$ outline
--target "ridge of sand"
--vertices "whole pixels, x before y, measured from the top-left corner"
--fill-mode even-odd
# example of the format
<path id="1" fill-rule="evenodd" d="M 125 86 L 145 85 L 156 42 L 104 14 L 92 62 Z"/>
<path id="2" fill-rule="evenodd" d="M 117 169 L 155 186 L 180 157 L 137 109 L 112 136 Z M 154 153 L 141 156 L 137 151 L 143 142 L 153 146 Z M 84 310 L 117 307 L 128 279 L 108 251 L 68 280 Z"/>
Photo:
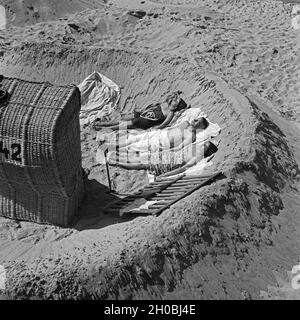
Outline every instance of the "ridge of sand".
<path id="1" fill-rule="evenodd" d="M 214 160 L 214 169 L 224 170 L 225 178 L 193 194 L 163 213 L 160 217 L 137 217 L 125 220 L 115 216 L 105 217 L 100 209 L 114 197 L 106 194 L 104 169 L 95 163 L 95 134 L 87 129 L 82 132 L 83 166 L 92 169 L 87 186 L 87 197 L 81 209 L 81 218 L 68 229 L 0 219 L 0 261 L 8 270 L 8 293 L 11 297 L 61 299 L 99 298 L 103 299 L 172 298 L 184 297 L 193 299 L 230 298 L 244 299 L 260 297 L 260 290 L 267 290 L 267 285 L 277 285 L 273 270 L 283 273 L 299 262 L 299 219 L 297 215 L 300 202 L 298 190 L 300 153 L 299 132 L 293 122 L 282 119 L 275 98 L 270 95 L 276 88 L 292 114 L 296 114 L 297 95 L 290 94 L 297 75 L 297 37 L 286 21 L 290 6 L 271 1 L 258 1 L 225 2 L 203 1 L 198 12 L 195 1 L 147 2 L 146 16 L 141 19 L 129 15 L 130 25 L 120 37 L 117 32 L 127 24 L 128 10 L 144 7 L 136 1 L 113 1 L 106 20 L 94 22 L 99 28 L 91 38 L 86 38 L 87 31 L 77 32 L 68 29 L 73 21 L 91 31 L 94 25 L 85 25 L 88 18 L 94 18 L 103 10 L 78 13 L 65 21 L 55 24 L 51 30 L 54 40 L 46 41 L 48 24 L 38 24 L 24 31 L 26 43 L 22 43 L 20 29 L 11 28 L 12 43 L 4 33 L 6 45 L 0 58 L 0 72 L 6 75 L 56 83 L 77 83 L 95 69 L 102 72 L 120 85 L 123 91 L 118 112 L 129 113 L 135 106 L 144 106 L 155 99 L 159 100 L 172 90 L 183 89 L 191 105 L 202 107 L 222 129 L 220 148 Z M 119 191 L 133 191 L 146 183 L 144 173 L 113 169 L 113 180 Z M 206 70 L 216 70 L 230 85 L 211 72 L 206 76 L 215 82 L 216 86 L 207 90 L 201 85 L 202 77 Z M 273 79 L 283 77 L 290 86 L 277 84 Z M 120 22 L 114 32 L 110 27 L 114 17 Z M 45 37 L 35 38 L 40 31 L 46 31 Z M 261 77 L 256 62 L 265 69 Z M 95 42 L 96 34 L 101 34 L 101 43 Z M 254 70 L 251 76 L 239 70 Z M 274 78 L 266 79 L 271 75 L 266 69 L 273 70 Z M 259 93 L 260 83 L 268 84 Z M 184 12 L 175 7 L 181 4 L 185 8 Z M 251 35 L 260 31 L 258 40 Z M 252 47 L 253 51 L 250 58 L 246 54 Z M 239 64 L 241 53 L 245 62 Z M 271 56 L 260 60 L 264 53 Z M 251 80 L 255 80 L 258 84 L 253 86 Z M 267 16 L 263 10 L 270 10 Z M 64 38 L 66 30 L 69 38 Z"/>

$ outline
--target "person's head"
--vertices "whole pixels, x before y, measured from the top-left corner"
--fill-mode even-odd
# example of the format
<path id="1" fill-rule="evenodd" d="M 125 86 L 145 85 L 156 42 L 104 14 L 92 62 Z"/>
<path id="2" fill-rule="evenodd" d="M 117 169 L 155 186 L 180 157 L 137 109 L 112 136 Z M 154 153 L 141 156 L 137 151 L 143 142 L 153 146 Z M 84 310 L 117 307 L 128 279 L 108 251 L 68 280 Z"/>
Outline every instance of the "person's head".
<path id="1" fill-rule="evenodd" d="M 216 145 L 211 142 L 205 142 L 204 147 L 204 156 L 205 158 L 210 156 L 217 152 L 218 148 Z"/>
<path id="2" fill-rule="evenodd" d="M 168 105 L 170 110 L 175 111 L 179 111 L 184 109 L 187 108 L 187 104 L 186 103 L 181 97 L 182 92 L 181 91 L 177 91 L 173 93 L 167 96 L 169 97 L 166 98 L 166 102 Z"/>
<path id="3" fill-rule="evenodd" d="M 196 129 L 200 129 L 205 130 L 209 125 L 209 123 L 206 118 L 202 117 L 199 118 L 195 119 L 194 118 L 191 122 L 191 125 Z"/>

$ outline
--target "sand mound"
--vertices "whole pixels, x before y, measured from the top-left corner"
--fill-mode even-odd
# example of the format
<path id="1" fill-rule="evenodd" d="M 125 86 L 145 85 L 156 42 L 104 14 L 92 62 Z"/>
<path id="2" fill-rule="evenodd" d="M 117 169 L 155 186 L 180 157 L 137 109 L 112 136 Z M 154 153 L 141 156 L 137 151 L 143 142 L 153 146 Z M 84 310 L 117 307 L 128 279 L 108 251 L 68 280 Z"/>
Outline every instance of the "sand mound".
<path id="1" fill-rule="evenodd" d="M 86 184 L 86 197 L 82 205 L 80 217 L 70 228 L 65 229 L 0 219 L 0 262 L 8 271 L 8 294 L 12 297 L 69 299 L 86 298 L 116 299 L 145 298 L 183 298 L 199 299 L 226 298 L 247 299 L 260 297 L 260 291 L 277 284 L 272 270 L 284 273 L 299 262 L 299 217 L 300 198 L 295 184 L 299 182 L 300 141 L 299 133 L 294 124 L 279 117 L 278 112 L 287 118 L 296 118 L 297 93 L 294 87 L 297 77 L 297 35 L 290 30 L 288 6 L 272 1 L 223 1 L 203 0 L 201 9 L 197 0 L 184 1 L 158 0 L 148 2 L 115 0 L 112 7 L 81 12 L 53 24 L 40 23 L 20 31 L 16 26 L 1 35 L 0 72 L 6 75 L 59 84 L 78 83 L 94 70 L 100 71 L 118 84 L 122 90 L 122 98 L 114 116 L 130 113 L 132 109 L 164 98 L 170 91 L 180 89 L 185 92 L 188 102 L 203 109 L 222 129 L 219 151 L 213 160 L 213 170 L 223 170 L 224 178 L 196 192 L 157 217 L 133 217 L 103 216 L 102 208 L 117 197 L 107 193 L 107 184 L 104 169 L 95 162 L 95 133 L 87 128 L 82 131 L 83 166 L 92 170 Z M 147 183 L 144 172 L 112 169 L 113 182 L 119 192 L 132 192 Z M 129 13 L 133 10 L 146 12 L 139 16 Z M 218 72 L 227 82 L 207 70 Z"/>
<path id="2" fill-rule="evenodd" d="M 95 147 L 94 134 L 88 129 L 83 131 L 82 147 L 85 167 L 92 169 L 90 177 L 97 180 L 87 182 L 88 191 L 87 198 L 83 205 L 81 218 L 73 228 L 65 229 L 1 220 L 1 236 L 4 244 L 0 252 L 0 261 L 9 271 L 9 292 L 13 297 L 52 298 L 146 298 L 179 297 L 181 290 L 190 292 L 191 297 L 204 298 L 243 298 L 244 289 L 254 297 L 259 296 L 258 287 L 264 288 L 272 279 L 271 271 L 265 267 L 267 260 L 283 264 L 284 253 L 279 253 L 274 257 L 268 257 L 266 248 L 272 247 L 276 233 L 282 235 L 275 218 L 285 206 L 283 192 L 293 188 L 293 179 L 298 173 L 298 166 L 285 136 L 291 134 L 284 123 L 279 121 L 280 127 L 269 117 L 270 110 L 257 99 L 244 97 L 212 73 L 204 74 L 186 59 L 181 57 L 164 57 L 131 51 L 92 48 L 80 49 L 75 47 L 25 44 L 6 53 L 0 62 L 1 69 L 6 75 L 60 83 L 78 83 L 93 70 L 99 70 L 122 87 L 122 96 L 119 112 L 129 113 L 135 106 L 144 106 L 151 101 L 161 99 L 172 90 L 179 89 L 184 91 L 188 102 L 203 109 L 222 129 L 220 147 L 214 161 L 214 169 L 224 171 L 224 178 L 192 195 L 165 212 L 159 217 L 138 217 L 126 222 L 116 217 L 104 217 L 100 210 L 105 203 L 103 169 L 94 162 Z M 113 173 L 113 178 L 120 191 L 134 190 L 142 185 L 143 174 L 116 169 Z M 261 274 L 256 280 L 246 273 L 254 268 Z M 236 282 L 237 273 L 246 279 Z"/>

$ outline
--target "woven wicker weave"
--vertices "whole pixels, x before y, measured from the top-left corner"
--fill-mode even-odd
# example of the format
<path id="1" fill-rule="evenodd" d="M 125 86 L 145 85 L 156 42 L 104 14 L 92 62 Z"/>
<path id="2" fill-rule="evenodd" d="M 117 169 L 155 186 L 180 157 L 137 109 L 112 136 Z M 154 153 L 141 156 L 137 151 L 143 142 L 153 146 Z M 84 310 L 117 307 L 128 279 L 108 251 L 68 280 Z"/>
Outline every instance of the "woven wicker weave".
<path id="1" fill-rule="evenodd" d="M 8 92 L 6 99 L 0 102 L 0 216 L 23 220 L 67 226 L 73 218 L 81 201 L 83 193 L 83 184 L 81 170 L 81 154 L 79 116 L 80 106 L 80 91 L 74 86 L 57 87 L 47 83 L 37 83 L 16 79 L 6 78 L 0 75 L 0 90 Z"/>

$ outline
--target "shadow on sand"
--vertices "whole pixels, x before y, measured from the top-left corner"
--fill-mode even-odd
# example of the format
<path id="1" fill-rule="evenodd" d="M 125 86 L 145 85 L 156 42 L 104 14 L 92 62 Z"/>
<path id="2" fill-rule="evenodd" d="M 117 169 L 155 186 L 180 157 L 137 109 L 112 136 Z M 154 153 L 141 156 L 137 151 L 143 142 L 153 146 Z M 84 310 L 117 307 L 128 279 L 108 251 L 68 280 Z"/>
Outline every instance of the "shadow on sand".
<path id="1" fill-rule="evenodd" d="M 85 193 L 84 198 L 80 207 L 78 213 L 71 226 L 73 228 L 80 231 L 91 229 L 100 229 L 116 223 L 122 223 L 130 221 L 137 217 L 137 215 L 128 215 L 121 217 L 118 213 L 112 214 L 104 214 L 104 208 L 108 205 L 113 203 L 119 200 L 120 196 L 111 192 L 108 187 L 100 183 L 96 179 L 90 180 L 86 177 L 84 182 L 85 188 Z"/>

